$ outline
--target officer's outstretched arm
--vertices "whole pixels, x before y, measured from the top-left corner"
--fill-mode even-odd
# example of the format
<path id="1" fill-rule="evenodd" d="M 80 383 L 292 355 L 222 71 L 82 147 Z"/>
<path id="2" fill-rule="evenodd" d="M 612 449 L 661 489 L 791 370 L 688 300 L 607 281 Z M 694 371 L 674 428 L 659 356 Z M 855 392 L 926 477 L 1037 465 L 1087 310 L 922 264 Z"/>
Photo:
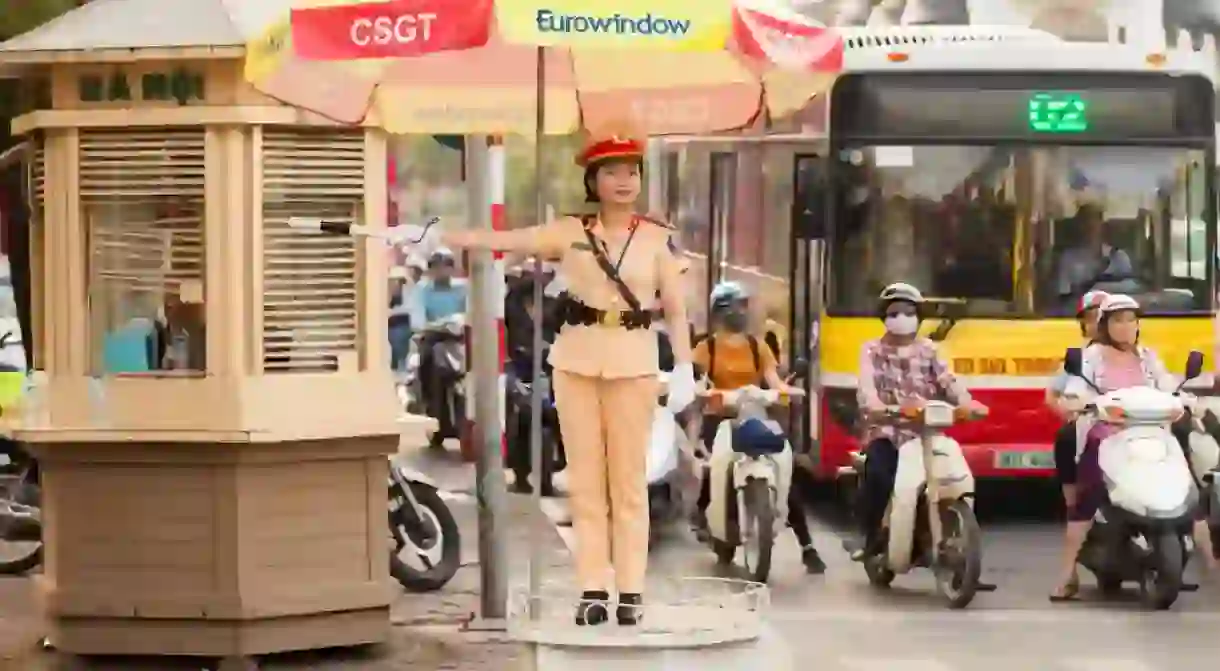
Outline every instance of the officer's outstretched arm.
<path id="1" fill-rule="evenodd" d="M 563 255 L 563 239 L 562 226 L 571 225 L 569 216 L 543 225 L 510 230 L 468 230 L 448 231 L 441 234 L 442 245 L 455 248 L 474 250 L 488 250 L 502 252 L 530 254 L 549 259 L 555 259 Z"/>

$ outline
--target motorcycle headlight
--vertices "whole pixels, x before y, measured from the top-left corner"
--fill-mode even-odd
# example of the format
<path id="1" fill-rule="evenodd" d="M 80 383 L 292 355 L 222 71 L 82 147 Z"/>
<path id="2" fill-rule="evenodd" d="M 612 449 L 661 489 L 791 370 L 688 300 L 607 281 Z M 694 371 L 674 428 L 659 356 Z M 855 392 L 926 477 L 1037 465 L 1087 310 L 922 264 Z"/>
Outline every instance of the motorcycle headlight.
<path id="1" fill-rule="evenodd" d="M 928 403 L 923 409 L 923 416 L 925 425 L 931 427 L 947 428 L 953 426 L 955 418 L 954 415 L 954 407 L 946 404 L 932 403 Z"/>

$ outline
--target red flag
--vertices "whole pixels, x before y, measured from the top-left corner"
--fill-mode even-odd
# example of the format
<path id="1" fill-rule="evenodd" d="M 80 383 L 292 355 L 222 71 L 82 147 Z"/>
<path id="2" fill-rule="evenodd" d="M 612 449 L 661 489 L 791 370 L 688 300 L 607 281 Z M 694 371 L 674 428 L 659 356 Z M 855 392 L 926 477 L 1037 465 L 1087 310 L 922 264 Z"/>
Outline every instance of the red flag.
<path id="1" fill-rule="evenodd" d="M 312 60 L 342 60 L 411 57 L 437 52 L 475 48 L 487 43 L 491 31 L 494 9 L 494 0 L 393 0 L 389 2 L 366 3 L 297 9 L 291 11 L 292 38 L 295 52 L 300 58 Z"/>

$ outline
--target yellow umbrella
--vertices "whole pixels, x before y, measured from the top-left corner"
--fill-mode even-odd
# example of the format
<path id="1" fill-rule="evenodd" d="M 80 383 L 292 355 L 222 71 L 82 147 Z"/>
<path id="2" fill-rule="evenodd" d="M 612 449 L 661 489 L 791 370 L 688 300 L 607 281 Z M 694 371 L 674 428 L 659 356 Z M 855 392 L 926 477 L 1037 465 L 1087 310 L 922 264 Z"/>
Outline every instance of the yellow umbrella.
<path id="1" fill-rule="evenodd" d="M 251 0 L 259 3 L 263 25 L 247 25 L 248 34 L 258 35 L 249 45 L 246 76 L 258 89 L 278 99 L 346 123 L 372 124 L 397 133 L 468 134 L 534 133 L 535 105 L 540 94 L 546 106 L 546 133 L 563 134 L 624 119 L 652 134 L 715 132 L 748 126 L 762 113 L 780 117 L 798 109 L 829 85 L 841 65 L 842 46 L 836 35 L 819 25 L 754 3 L 749 6 L 727 0 L 622 0 L 606 11 L 585 0 L 473 0 L 463 4 L 433 0 L 402 0 L 364 4 L 348 0 Z M 548 47 L 540 60 L 537 47 Z"/>

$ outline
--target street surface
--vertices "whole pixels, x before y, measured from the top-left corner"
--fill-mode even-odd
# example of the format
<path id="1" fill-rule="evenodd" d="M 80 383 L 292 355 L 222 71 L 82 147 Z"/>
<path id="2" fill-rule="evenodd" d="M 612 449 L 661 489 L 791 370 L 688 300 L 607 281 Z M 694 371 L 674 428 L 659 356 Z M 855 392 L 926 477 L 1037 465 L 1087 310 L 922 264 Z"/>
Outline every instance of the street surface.
<path id="1" fill-rule="evenodd" d="M 821 671 L 956 671 L 984 667 L 996 671 L 1169 671 L 1215 661 L 1214 635 L 1220 625 L 1220 590 L 1214 580 L 1204 580 L 1199 592 L 1183 594 L 1171 612 L 1150 613 L 1140 610 L 1133 587 L 1122 600 L 1103 602 L 1093 590 L 1089 574 L 1082 574 L 1082 601 L 1058 605 L 1049 602 L 1059 550 L 1059 525 L 1048 514 L 1048 505 L 1014 506 L 1000 502 L 1002 509 L 984 517 L 984 579 L 997 584 L 996 592 L 979 594 L 967 611 L 947 611 L 935 597 L 933 582 L 925 571 L 899 577 L 887 592 L 871 588 L 860 565 L 850 561 L 840 545 L 848 533 L 823 504 L 810 516 L 816 544 L 829 567 L 824 576 L 806 575 L 794 537 L 788 532 L 779 538 L 771 581 L 771 622 L 789 644 L 799 668 L 815 667 Z M 650 569 L 653 577 L 717 574 L 713 555 L 682 528 L 674 528 L 654 547 Z M 567 514 L 561 500 L 546 505 L 549 515 L 560 520 Z M 1200 581 L 1198 572 L 1191 570 L 1190 579 Z"/>
<path id="2" fill-rule="evenodd" d="M 781 536 L 773 573 L 770 621 L 791 649 L 797 669 L 813 667 L 823 671 L 955 671 L 985 667 L 992 671 L 1168 671 L 1214 662 L 1214 636 L 1220 624 L 1220 589 L 1206 579 L 1199 592 L 1183 594 L 1173 612 L 1145 613 L 1134 602 L 1134 594 L 1118 602 L 1102 602 L 1086 587 L 1082 603 L 1052 604 L 1047 601 L 1058 550 L 1058 525 L 1041 512 L 1038 520 L 1025 510 L 986 516 L 985 578 L 999 585 L 996 593 L 980 594 L 967 611 L 947 612 L 934 597 L 929 577 L 921 573 L 899 578 L 887 593 L 869 588 L 863 572 L 841 549 L 842 530 L 820 506 L 811 518 L 817 544 L 830 568 L 825 576 L 806 576 L 792 535 Z M 341 651 L 270 658 L 263 665 L 269 671 L 442 671 L 512 671 L 522 651 L 512 643 L 461 633 L 458 624 L 477 606 L 478 584 L 473 466 L 461 464 L 455 454 L 421 450 L 408 461 L 433 476 L 448 494 L 462 527 L 465 565 L 453 582 L 437 595 L 402 595 L 393 608 L 394 632 L 390 645 L 370 651 Z M 681 576 L 717 575 L 712 553 L 695 542 L 682 524 L 668 530 L 654 549 L 650 579 L 659 583 Z M 0 630 L 37 625 L 29 578 L 0 578 Z M 529 498 L 511 495 L 512 585 L 524 583 L 529 523 L 544 519 L 531 512 Z M 557 534 L 547 533 L 544 554 L 548 580 L 570 581 L 570 565 L 561 539 L 571 540 L 570 529 L 560 526 Z M 107 671 L 163 671 L 198 668 L 159 661 L 108 660 L 91 668 Z M 563 499 L 554 499 L 543 508 L 548 517 L 560 519 L 566 514 Z M 43 670 L 55 669 L 50 655 L 36 660 Z"/>

